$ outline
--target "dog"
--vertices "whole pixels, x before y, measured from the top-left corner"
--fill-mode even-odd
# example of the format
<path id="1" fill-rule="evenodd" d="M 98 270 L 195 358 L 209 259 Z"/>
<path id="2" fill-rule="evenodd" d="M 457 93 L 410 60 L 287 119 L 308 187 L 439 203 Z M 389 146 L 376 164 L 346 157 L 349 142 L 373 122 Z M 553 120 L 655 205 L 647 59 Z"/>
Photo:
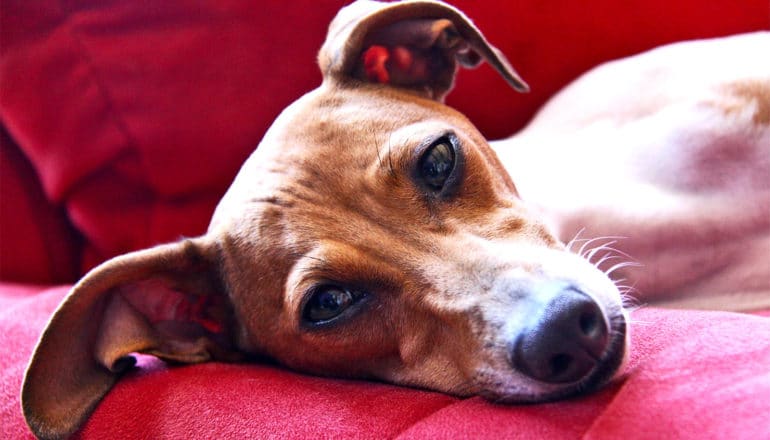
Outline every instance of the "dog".
<path id="1" fill-rule="evenodd" d="M 607 273 L 627 269 L 609 238 L 595 242 L 578 237 L 574 228 L 587 221 L 591 234 L 616 235 L 613 228 L 625 220 L 620 211 L 602 219 L 602 204 L 560 208 L 558 197 L 537 185 L 556 187 L 519 159 L 545 159 L 524 144 L 544 137 L 565 118 L 560 106 L 579 106 L 581 85 L 559 97 L 522 134 L 491 145 L 463 115 L 443 104 L 457 69 L 487 62 L 515 89 L 526 92 L 527 86 L 506 59 L 458 9 L 436 1 L 422 0 L 388 3 L 359 0 L 338 12 L 317 59 L 324 77 L 320 87 L 297 100 L 276 119 L 217 207 L 206 235 L 117 257 L 96 268 L 77 283 L 54 314 L 37 345 L 22 385 L 22 408 L 29 427 L 39 438 L 62 438 L 76 431 L 123 372 L 135 365 L 131 353 L 147 353 L 171 362 L 244 361 L 267 357 L 290 368 L 312 374 L 371 379 L 436 390 L 460 396 L 481 395 L 498 402 L 542 402 L 596 389 L 617 375 L 628 355 L 628 316 L 621 290 Z M 535 163 L 555 170 L 550 179 L 583 189 L 574 176 L 585 177 L 579 168 L 562 175 L 566 165 Z M 745 116 L 740 97 L 733 107 L 724 107 L 725 115 Z M 645 238 L 627 243 L 658 244 L 644 227 Z M 571 245 L 564 245 L 556 233 L 571 234 Z M 763 122 L 760 104 L 749 108 Z M 595 164 L 584 173 L 611 167 Z M 598 176 L 598 185 L 616 185 Z M 651 283 L 667 279 L 660 273 Z"/>

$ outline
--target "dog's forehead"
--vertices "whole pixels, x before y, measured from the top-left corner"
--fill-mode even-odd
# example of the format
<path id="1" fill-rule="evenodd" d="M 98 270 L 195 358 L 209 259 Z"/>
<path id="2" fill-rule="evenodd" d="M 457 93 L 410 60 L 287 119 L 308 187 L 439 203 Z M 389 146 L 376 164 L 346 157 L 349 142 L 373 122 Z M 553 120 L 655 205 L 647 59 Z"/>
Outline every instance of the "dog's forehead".
<path id="1" fill-rule="evenodd" d="M 233 184 L 218 206 L 208 233 L 221 237 L 236 237 L 239 243 L 254 243 L 245 251 L 258 256 L 268 247 L 272 256 L 281 253 L 285 265 L 291 265 L 296 258 L 312 251 L 321 242 L 343 242 L 366 252 L 384 253 L 398 252 L 397 246 L 382 250 L 381 243 L 399 241 L 416 247 L 427 238 L 426 230 L 440 227 L 431 216 L 417 214 L 425 211 L 424 194 L 420 194 L 411 180 L 410 169 L 415 166 L 417 147 L 450 131 L 466 140 L 463 148 L 484 152 L 479 157 L 493 154 L 481 135 L 464 116 L 440 103 L 386 87 L 374 85 L 343 89 L 322 87 L 306 95 L 286 109 L 276 120 L 253 155 L 245 163 Z"/>
<path id="2" fill-rule="evenodd" d="M 246 210 L 253 215 L 256 201 L 280 202 L 289 198 L 300 204 L 318 204 L 329 208 L 349 196 L 361 196 L 360 191 L 373 189 L 361 187 L 372 182 L 372 174 L 384 167 L 392 167 L 399 158 L 396 149 L 401 153 L 447 131 L 461 132 L 473 139 L 476 148 L 489 149 L 482 136 L 464 116 L 440 103 L 392 88 L 375 85 L 365 85 L 351 88 L 327 87 L 323 86 L 304 96 L 285 109 L 270 128 L 254 153 L 245 163 L 217 209 L 212 222 L 212 227 L 229 217 L 238 217 L 242 221 Z"/>
<path id="3" fill-rule="evenodd" d="M 414 159 L 413 154 L 417 147 L 447 131 L 476 131 L 463 116 L 436 102 L 386 87 L 372 86 L 346 89 L 321 87 L 290 106 L 272 126 L 254 157 L 261 157 L 254 173 L 272 174 L 276 179 L 262 181 L 262 188 L 249 188 L 261 192 L 269 192 L 274 197 L 292 198 L 296 204 L 313 211 L 320 208 L 331 216 L 332 211 L 359 212 L 364 209 L 375 209 L 393 195 L 396 185 L 408 179 L 409 161 Z M 398 182 L 385 180 L 392 177 L 391 173 L 398 174 Z"/>
<path id="4" fill-rule="evenodd" d="M 393 138 L 393 134 L 426 121 L 442 122 L 446 126 L 465 132 L 476 132 L 475 127 L 460 113 L 436 101 L 428 99 L 410 91 L 374 84 L 363 84 L 352 87 L 323 86 L 308 94 L 287 108 L 276 121 L 266 137 L 268 144 L 259 146 L 273 149 L 276 156 L 286 155 L 289 150 L 304 157 L 332 154 L 339 158 L 337 166 L 346 166 L 341 158 L 356 155 L 371 159 L 376 158 L 376 150 L 360 146 L 362 144 L 375 146 L 404 140 Z M 414 137 L 422 133 L 413 133 Z"/>

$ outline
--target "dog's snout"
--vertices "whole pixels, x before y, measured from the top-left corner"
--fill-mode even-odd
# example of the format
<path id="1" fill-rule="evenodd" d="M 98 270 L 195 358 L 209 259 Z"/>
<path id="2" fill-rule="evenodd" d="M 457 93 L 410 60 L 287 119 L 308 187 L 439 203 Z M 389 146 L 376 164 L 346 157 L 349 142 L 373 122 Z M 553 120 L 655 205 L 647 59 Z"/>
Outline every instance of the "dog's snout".
<path id="1" fill-rule="evenodd" d="M 598 304 L 586 294 L 570 287 L 562 290 L 540 311 L 531 324 L 521 332 L 514 345 L 511 358 L 514 368 L 531 377 L 544 382 L 553 383 L 566 383 L 578 381 L 590 373 L 598 364 L 609 343 L 609 326 Z"/>

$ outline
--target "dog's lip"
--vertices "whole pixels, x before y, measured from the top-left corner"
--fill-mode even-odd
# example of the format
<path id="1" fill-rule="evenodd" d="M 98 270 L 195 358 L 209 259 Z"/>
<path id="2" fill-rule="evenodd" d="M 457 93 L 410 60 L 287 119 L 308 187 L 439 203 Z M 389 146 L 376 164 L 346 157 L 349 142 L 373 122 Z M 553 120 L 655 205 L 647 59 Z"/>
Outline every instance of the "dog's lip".
<path id="1" fill-rule="evenodd" d="M 497 403 L 517 403 L 521 404 L 534 403 L 543 403 L 557 401 L 577 395 L 593 392 L 609 382 L 619 370 L 625 357 L 626 347 L 627 324 L 624 316 L 620 314 L 611 318 L 612 325 L 610 330 L 612 335 L 608 348 L 602 356 L 598 365 L 591 373 L 581 380 L 560 388 L 554 391 L 539 393 L 528 394 L 500 395 L 491 390 L 479 393 L 484 397 Z"/>

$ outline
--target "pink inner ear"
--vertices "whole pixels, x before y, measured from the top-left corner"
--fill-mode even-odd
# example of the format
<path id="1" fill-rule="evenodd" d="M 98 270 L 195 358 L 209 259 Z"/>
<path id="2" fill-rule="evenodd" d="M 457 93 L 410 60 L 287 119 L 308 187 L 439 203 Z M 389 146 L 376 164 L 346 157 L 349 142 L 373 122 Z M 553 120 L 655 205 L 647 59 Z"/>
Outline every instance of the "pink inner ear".
<path id="1" fill-rule="evenodd" d="M 400 45 L 390 48 L 378 45 L 372 45 L 362 55 L 365 74 L 369 81 L 384 84 L 391 83 L 405 85 L 418 84 L 428 80 L 430 73 L 428 67 L 429 60 L 428 56 L 417 51 Z"/>
<path id="2" fill-rule="evenodd" d="M 390 57 L 389 51 L 386 47 L 374 45 L 366 50 L 363 55 L 363 60 L 366 77 L 370 81 L 385 84 L 390 81 L 390 76 L 386 66 L 387 61 Z"/>
<path id="3" fill-rule="evenodd" d="M 223 324 L 212 318 L 208 312 L 212 307 L 216 306 L 214 297 L 187 294 L 168 287 L 163 281 L 155 280 L 147 280 L 121 289 L 120 294 L 152 324 L 171 321 L 178 322 L 194 323 L 199 325 L 208 332 L 215 333 L 220 333 L 224 332 Z"/>

